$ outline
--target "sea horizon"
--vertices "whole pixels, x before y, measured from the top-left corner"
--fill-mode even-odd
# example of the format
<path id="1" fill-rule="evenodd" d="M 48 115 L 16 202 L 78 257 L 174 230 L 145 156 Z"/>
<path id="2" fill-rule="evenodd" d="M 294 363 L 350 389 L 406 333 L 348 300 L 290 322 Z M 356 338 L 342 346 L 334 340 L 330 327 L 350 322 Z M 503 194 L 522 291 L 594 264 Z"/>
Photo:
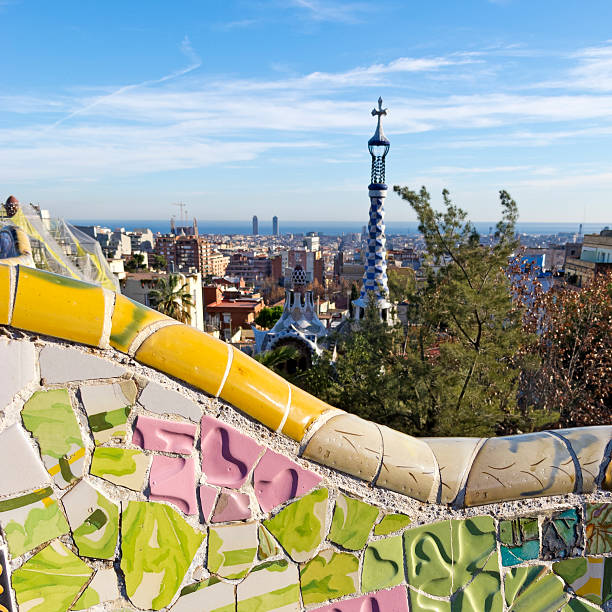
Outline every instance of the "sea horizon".
<path id="1" fill-rule="evenodd" d="M 288 221 L 284 223 L 280 219 L 279 228 L 281 234 L 305 234 L 309 232 L 316 232 L 320 235 L 340 235 L 361 232 L 365 224 L 355 221 Z M 127 231 L 148 227 L 154 233 L 168 233 L 170 229 L 170 221 L 166 219 L 98 219 L 69 219 L 70 224 L 84 226 L 99 226 L 114 229 L 123 228 Z M 251 221 L 219 220 L 198 220 L 198 234 L 235 235 L 252 235 Z M 517 222 L 516 227 L 519 234 L 545 235 L 564 234 L 578 234 L 580 223 L 558 222 Z M 418 233 L 418 222 L 413 221 L 405 222 L 387 222 L 386 227 L 386 235 L 409 235 Z M 612 227 L 612 221 L 608 223 L 582 223 L 582 234 L 598 233 L 606 227 Z M 491 231 L 495 231 L 495 222 L 478 221 L 473 223 L 480 234 L 487 234 Z M 272 223 L 259 220 L 259 235 L 272 235 Z M 192 220 L 186 222 L 191 226 Z"/>

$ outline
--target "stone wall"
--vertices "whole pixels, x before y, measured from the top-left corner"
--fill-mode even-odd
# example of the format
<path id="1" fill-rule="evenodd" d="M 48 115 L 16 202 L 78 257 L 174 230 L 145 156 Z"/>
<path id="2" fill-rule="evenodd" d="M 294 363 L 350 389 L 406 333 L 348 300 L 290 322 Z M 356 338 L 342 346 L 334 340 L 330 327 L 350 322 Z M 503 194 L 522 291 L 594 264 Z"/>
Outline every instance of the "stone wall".
<path id="1" fill-rule="evenodd" d="M 416 439 L 338 411 L 309 396 L 226 344 L 103 289 L 27 268 L 0 265 L 0 556 L 0 611 L 130 610 L 221 611 L 325 610 L 331 612 L 401 612 L 424 610 L 515 611 L 598 610 L 612 594 L 612 502 L 609 464 L 611 428 L 604 426 L 493 439 Z"/>

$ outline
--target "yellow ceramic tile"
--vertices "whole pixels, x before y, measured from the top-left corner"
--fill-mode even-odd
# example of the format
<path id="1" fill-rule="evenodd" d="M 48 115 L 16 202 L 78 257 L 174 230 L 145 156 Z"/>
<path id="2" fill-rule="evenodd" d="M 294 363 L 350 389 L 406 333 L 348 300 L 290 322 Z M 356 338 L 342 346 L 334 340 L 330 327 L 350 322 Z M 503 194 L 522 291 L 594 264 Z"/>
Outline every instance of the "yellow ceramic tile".
<path id="1" fill-rule="evenodd" d="M 299 442 L 301 441 L 307 429 L 323 412 L 334 409 L 329 405 L 299 388 L 292 385 L 291 404 L 291 409 L 282 431 L 286 435 Z"/>
<path id="2" fill-rule="evenodd" d="M 275 431 L 279 427 L 284 417 L 289 398 L 289 383 L 284 379 L 238 350 L 234 350 L 232 363 L 228 377 L 220 397 Z"/>
<path id="3" fill-rule="evenodd" d="M 18 284 L 12 322 L 14 327 L 87 344 L 98 346 L 102 335 L 105 313 L 105 301 L 103 288 L 45 271 L 19 266 L 18 271 Z"/>
<path id="4" fill-rule="evenodd" d="M 138 361 L 186 382 L 212 395 L 216 394 L 225 374 L 229 345 L 205 333 L 187 325 L 174 325 L 161 328 L 146 339 L 136 353 L 135 357 Z"/>
<path id="5" fill-rule="evenodd" d="M 112 326 L 110 338 L 110 342 L 111 346 L 122 352 L 127 353 L 137 334 L 149 325 L 158 321 L 165 320 L 171 320 L 167 316 L 134 301 L 122 295 L 117 294 L 116 298 L 115 305 L 112 317 Z"/>
<path id="6" fill-rule="evenodd" d="M 0 264 L 0 324 L 5 325 L 10 324 L 11 320 L 11 304 L 12 300 L 11 277 L 11 268 L 7 265 Z"/>
<path id="7" fill-rule="evenodd" d="M 375 485 L 396 491 L 422 501 L 435 501 L 437 496 L 438 474 L 438 465 L 431 448 L 423 441 L 384 426 L 380 426 L 384 449 L 382 465 Z"/>

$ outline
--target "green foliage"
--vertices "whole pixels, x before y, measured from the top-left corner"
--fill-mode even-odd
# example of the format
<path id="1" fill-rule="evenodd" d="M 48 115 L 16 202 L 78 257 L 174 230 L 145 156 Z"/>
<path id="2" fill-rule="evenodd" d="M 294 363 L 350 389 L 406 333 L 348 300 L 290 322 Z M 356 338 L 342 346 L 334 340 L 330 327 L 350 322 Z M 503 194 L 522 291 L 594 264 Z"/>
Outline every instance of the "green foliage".
<path id="1" fill-rule="evenodd" d="M 276 306 L 272 307 L 265 307 L 260 311 L 255 319 L 255 323 L 261 327 L 265 329 L 271 329 L 280 318 L 283 312 L 283 308 L 280 306 Z"/>
<path id="2" fill-rule="evenodd" d="M 125 269 L 129 272 L 133 272 L 144 269 L 146 267 L 144 261 L 144 255 L 140 253 L 135 253 L 130 259 L 126 261 L 124 265 Z"/>
<path id="3" fill-rule="evenodd" d="M 297 361 L 300 357 L 300 353 L 298 349 L 290 345 L 283 345 L 274 349 L 255 355 L 254 359 L 263 365 L 271 369 L 280 373 L 283 371 L 284 367 L 289 361 L 293 360 Z"/>
<path id="4" fill-rule="evenodd" d="M 399 303 L 405 301 L 412 301 L 415 299 L 416 285 L 416 276 L 414 272 L 411 268 L 393 268 L 389 267 L 387 271 L 388 275 L 388 284 L 390 300 L 394 303 Z"/>
<path id="5" fill-rule="evenodd" d="M 492 245 L 481 245 L 479 236 L 465 212 L 452 203 L 447 191 L 443 192 L 444 212 L 434 211 L 425 187 L 418 192 L 395 186 L 396 191 L 417 213 L 427 250 L 426 279 L 421 288 L 395 278 L 389 284 L 395 298 L 408 299 L 413 306 L 410 325 L 405 329 L 398 325 L 392 327 L 379 321 L 377 312 L 371 303 L 362 322 L 336 341 L 338 359 L 331 365 L 329 354 L 324 355 L 297 382 L 316 395 L 338 407 L 411 434 L 436 435 L 483 436 L 531 430 L 545 425 L 556 419 L 555 413 L 535 409 L 530 405 L 517 406 L 517 391 L 521 373 L 537 366 L 537 360 L 524 349 L 534 340 L 523 328 L 524 307 L 514 300 L 508 270 L 509 259 L 518 247 L 514 234 L 518 213 L 516 204 L 504 190 L 499 193 L 502 213 Z"/>
<path id="6" fill-rule="evenodd" d="M 162 255 L 154 254 L 150 259 L 150 267 L 156 270 L 166 269 L 167 265 L 167 259 Z"/>
<path id="7" fill-rule="evenodd" d="M 192 296 L 189 292 L 187 282 L 181 284 L 181 277 L 177 274 L 171 274 L 164 278 L 159 278 L 156 284 L 156 288 L 149 292 L 149 296 L 158 311 L 181 322 L 189 324 L 191 319 L 190 314 L 190 309 L 194 307 Z"/>

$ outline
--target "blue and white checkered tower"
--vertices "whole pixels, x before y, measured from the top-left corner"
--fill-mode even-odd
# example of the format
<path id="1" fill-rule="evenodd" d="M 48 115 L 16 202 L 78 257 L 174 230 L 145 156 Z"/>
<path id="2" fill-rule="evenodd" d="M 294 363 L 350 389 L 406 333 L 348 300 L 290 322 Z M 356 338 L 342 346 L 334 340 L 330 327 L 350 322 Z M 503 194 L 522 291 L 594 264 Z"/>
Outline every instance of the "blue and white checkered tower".
<path id="1" fill-rule="evenodd" d="M 368 229 L 368 241 L 365 266 L 360 297 L 354 301 L 356 320 L 362 319 L 369 300 L 369 295 L 373 294 L 382 320 L 390 320 L 390 311 L 391 305 L 387 298 L 388 294 L 386 243 L 384 219 L 384 201 L 387 191 L 387 186 L 385 182 L 385 159 L 390 147 L 390 143 L 383 132 L 381 121 L 382 117 L 387 115 L 387 110 L 382 107 L 382 98 L 378 99 L 378 109 L 372 109 L 372 115 L 377 117 L 377 126 L 374 135 L 368 142 L 368 148 L 372 157 L 371 176 L 371 182 L 369 186 L 370 206 Z"/>

